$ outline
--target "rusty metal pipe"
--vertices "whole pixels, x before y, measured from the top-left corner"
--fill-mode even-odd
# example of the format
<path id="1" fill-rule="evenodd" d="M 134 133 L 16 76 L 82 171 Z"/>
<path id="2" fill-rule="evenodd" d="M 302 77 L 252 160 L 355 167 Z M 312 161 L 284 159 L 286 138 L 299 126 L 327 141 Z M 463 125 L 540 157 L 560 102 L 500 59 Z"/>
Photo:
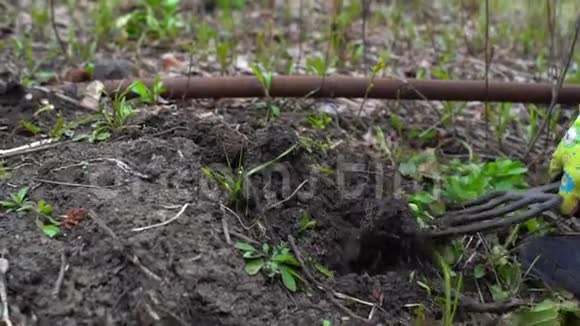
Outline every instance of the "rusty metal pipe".
<path id="1" fill-rule="evenodd" d="M 484 81 L 456 80 L 424 80 L 410 79 L 406 80 L 375 78 L 373 84 L 368 93 L 368 98 L 383 99 L 457 101 L 476 101 L 529 103 L 546 104 L 551 102 L 553 84 L 544 83 L 490 82 L 487 91 Z M 191 77 L 188 83 L 188 77 L 170 78 L 162 80 L 166 89 L 164 97 L 172 99 L 191 98 L 234 98 L 265 97 L 264 90 L 255 76 L 234 76 L 232 77 Z M 274 76 L 270 91 L 270 96 L 295 98 L 304 96 L 330 98 L 335 97 L 360 98 L 364 97 L 370 82 L 369 78 L 342 76 L 330 76 L 324 79 L 317 76 L 306 76 L 292 75 L 290 76 Z M 563 86 L 558 95 L 557 103 L 569 105 L 580 104 L 580 86 Z M 112 93 L 119 89 L 125 89 L 133 80 L 127 80 L 117 81 L 109 80 L 104 82 L 106 91 Z M 155 81 L 151 80 L 143 80 L 149 87 Z"/>

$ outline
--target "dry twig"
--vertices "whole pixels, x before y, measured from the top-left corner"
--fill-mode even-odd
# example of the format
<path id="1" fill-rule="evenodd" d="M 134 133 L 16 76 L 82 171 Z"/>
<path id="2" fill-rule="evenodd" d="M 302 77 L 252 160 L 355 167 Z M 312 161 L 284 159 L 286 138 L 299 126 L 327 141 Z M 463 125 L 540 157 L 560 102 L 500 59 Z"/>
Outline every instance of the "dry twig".
<path id="1" fill-rule="evenodd" d="M 0 299 L 2 306 L 1 321 L 7 326 L 12 326 L 12 323 L 10 319 L 9 314 L 8 298 L 6 288 L 6 275 L 9 269 L 9 261 L 2 256 L 0 259 Z"/>
<path id="2" fill-rule="evenodd" d="M 52 28 L 58 43 L 61 49 L 62 53 L 66 60 L 66 61 L 70 63 L 70 58 L 65 44 L 62 40 L 58 32 L 56 21 L 54 0 L 49 0 L 50 11 L 51 21 Z"/>
<path id="3" fill-rule="evenodd" d="M 308 181 L 309 180 L 304 180 L 294 191 L 291 195 L 284 199 L 267 207 L 266 210 L 267 211 L 274 208 L 279 206 L 293 198 L 296 194 Z"/>
<path id="4" fill-rule="evenodd" d="M 231 240 L 228 224 L 225 215 L 222 215 L 222 226 L 227 245 L 231 245 Z"/>
<path id="5" fill-rule="evenodd" d="M 134 228 L 130 231 L 137 232 L 143 231 L 147 230 L 167 225 L 176 220 L 181 216 L 190 204 L 191 203 L 185 203 L 180 210 L 176 215 L 169 219 L 165 221 L 155 224 L 143 227 L 135 228 Z"/>
<path id="6" fill-rule="evenodd" d="M 41 183 L 54 185 L 58 185 L 71 187 L 86 188 L 100 189 L 107 188 L 112 188 L 119 187 L 115 185 L 111 186 L 98 186 L 86 184 L 73 183 L 50 180 L 38 178 L 34 178 L 33 180 Z"/>
<path id="7" fill-rule="evenodd" d="M 48 139 L 40 140 L 29 144 L 17 147 L 3 150 L 0 150 L 0 159 L 21 155 L 27 154 L 44 150 L 65 144 L 70 142 L 60 142 L 56 143 L 57 139 L 48 138 Z"/>
<path id="8" fill-rule="evenodd" d="M 228 207 L 220 203 L 220 208 L 223 210 L 227 211 L 231 214 L 237 218 L 241 226 L 246 230 L 247 230 L 251 229 L 254 225 L 249 226 L 249 227 L 244 224 L 240 216 L 231 209 Z"/>
<path id="9" fill-rule="evenodd" d="M 259 242 L 245 235 L 235 231 L 231 231 L 230 229 L 229 234 L 234 236 L 245 241 L 249 243 L 257 246 L 261 245 Z"/>
<path id="10" fill-rule="evenodd" d="M 54 298 L 57 298 L 60 292 L 61 287 L 64 280 L 65 273 L 68 268 L 65 251 L 63 249 L 63 252 L 61 252 L 61 263 L 59 273 L 56 281 L 55 282 L 54 287 L 52 293 L 51 293 Z"/>

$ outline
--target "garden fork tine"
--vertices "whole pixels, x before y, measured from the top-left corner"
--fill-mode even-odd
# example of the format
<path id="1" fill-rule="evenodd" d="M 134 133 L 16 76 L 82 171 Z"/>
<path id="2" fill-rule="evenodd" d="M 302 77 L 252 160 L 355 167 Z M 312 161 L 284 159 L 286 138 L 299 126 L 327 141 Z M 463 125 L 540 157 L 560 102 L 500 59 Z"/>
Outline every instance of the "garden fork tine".
<path id="1" fill-rule="evenodd" d="M 452 206 L 451 209 L 455 211 L 462 210 L 461 213 L 473 213 L 477 211 L 477 207 L 476 206 L 484 204 L 492 200 L 505 195 L 514 192 L 504 191 L 494 191 L 477 199 L 461 204 Z M 557 193 L 561 182 L 559 181 L 548 184 L 531 188 L 521 192 L 534 192 L 553 193 Z M 504 203 L 502 202 L 497 205 Z M 473 209 L 473 211 L 470 210 Z"/>
<path id="2" fill-rule="evenodd" d="M 468 208 L 461 210 L 453 211 L 448 215 L 438 219 L 435 225 L 437 229 L 423 230 L 419 231 L 421 235 L 433 238 L 449 237 L 488 231 L 501 228 L 520 223 L 535 217 L 545 211 L 559 207 L 563 199 L 557 193 L 560 182 L 555 182 L 549 184 L 533 188 L 526 191 L 517 192 L 501 191 L 494 192 L 468 203 L 462 206 Z M 524 213 L 504 218 L 502 216 L 519 210 L 530 205 L 530 209 Z M 503 206 L 500 205 L 510 203 Z"/>
<path id="3" fill-rule="evenodd" d="M 478 210 L 473 212 L 469 211 L 449 215 L 438 220 L 438 223 L 445 225 L 451 225 L 464 224 L 470 222 L 474 222 L 502 216 L 534 204 L 540 204 L 554 197 L 560 197 L 556 194 L 553 194 L 537 192 L 526 192 L 521 194 L 513 193 L 509 193 L 504 196 L 506 197 L 496 201 L 492 201 L 489 203 L 494 205 L 481 205 L 487 209 L 485 210 Z M 505 203 L 511 201 L 513 202 L 503 206 L 500 206 L 501 203 Z"/>
<path id="4" fill-rule="evenodd" d="M 543 212 L 558 206 L 562 200 L 559 196 L 555 196 L 547 201 L 532 208 L 526 213 L 505 218 L 497 218 L 465 225 L 440 228 L 440 229 L 421 231 L 422 235 L 432 238 L 438 238 L 456 236 L 481 232 L 497 229 L 524 222 L 535 217 Z"/>

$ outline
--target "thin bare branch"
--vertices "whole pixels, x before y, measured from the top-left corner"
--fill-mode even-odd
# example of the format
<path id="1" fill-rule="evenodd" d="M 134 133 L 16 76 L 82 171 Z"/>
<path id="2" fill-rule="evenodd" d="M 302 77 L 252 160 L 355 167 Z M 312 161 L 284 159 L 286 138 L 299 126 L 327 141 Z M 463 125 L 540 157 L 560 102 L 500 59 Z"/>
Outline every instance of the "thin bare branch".
<path id="1" fill-rule="evenodd" d="M 306 179 L 295 189 L 291 195 L 279 202 L 273 204 L 267 207 L 266 210 L 269 210 L 279 206 L 293 198 L 296 194 L 308 181 L 308 179 Z"/>
<path id="2" fill-rule="evenodd" d="M 366 77 L 368 73 L 368 69 L 367 46 L 367 37 L 366 39 L 367 25 L 368 13 L 370 5 L 370 1 L 368 0 L 361 0 L 362 2 L 362 37 L 363 55 L 364 73 Z"/>
<path id="3" fill-rule="evenodd" d="M 572 38 L 568 54 L 567 55 L 566 60 L 561 71 L 557 82 L 552 90 L 552 99 L 547 111 L 547 115 L 543 119 L 541 124 L 533 138 L 529 144 L 524 154 L 523 159 L 526 160 L 542 133 L 547 124 L 551 118 L 557 102 L 558 96 L 566 77 L 574 52 L 579 32 L 580 32 L 580 17 L 577 17 L 576 23 L 573 37 Z"/>
<path id="4" fill-rule="evenodd" d="M 137 228 L 133 228 L 132 231 L 135 232 L 143 231 L 163 226 L 167 225 L 176 220 L 182 215 L 190 204 L 191 203 L 187 203 L 183 205 L 181 209 L 176 215 L 169 219 L 163 222 L 143 227 Z"/>
<path id="5" fill-rule="evenodd" d="M 9 269 L 9 261 L 1 255 L 0 260 L 0 300 L 2 311 L 0 319 L 4 324 L 6 326 L 11 326 L 13 325 L 10 319 L 9 314 L 9 308 L 7 292 L 6 287 L 6 275 Z"/>
<path id="6" fill-rule="evenodd" d="M 65 273 L 68 268 L 66 253 L 63 249 L 63 253 L 62 251 L 60 256 L 61 260 L 61 263 L 59 273 L 56 281 L 55 281 L 53 289 L 51 295 L 55 298 L 57 298 L 60 292 L 61 287 L 64 280 Z"/>
<path id="7" fill-rule="evenodd" d="M 68 63 L 70 63 L 70 58 L 68 54 L 67 48 L 65 44 L 62 40 L 58 32 L 58 30 L 56 22 L 55 11 L 55 7 L 54 0 L 49 0 L 51 25 L 52 25 L 53 32 L 58 43 L 61 49 L 63 55 Z"/>
<path id="8" fill-rule="evenodd" d="M 490 26 L 489 25 L 489 15 L 490 17 L 489 8 L 489 0 L 486 0 L 485 3 L 485 62 L 485 90 L 486 96 L 484 113 L 486 128 L 485 132 L 486 136 L 486 143 L 490 144 L 489 143 L 490 128 L 489 113 L 489 102 L 487 98 L 489 95 L 489 73 L 491 62 L 490 58 L 489 33 Z"/>
<path id="9" fill-rule="evenodd" d="M 300 67 L 303 53 L 304 31 L 303 32 L 304 24 L 304 0 L 300 0 L 299 3 L 299 42 L 298 47 L 297 66 L 297 70 Z"/>

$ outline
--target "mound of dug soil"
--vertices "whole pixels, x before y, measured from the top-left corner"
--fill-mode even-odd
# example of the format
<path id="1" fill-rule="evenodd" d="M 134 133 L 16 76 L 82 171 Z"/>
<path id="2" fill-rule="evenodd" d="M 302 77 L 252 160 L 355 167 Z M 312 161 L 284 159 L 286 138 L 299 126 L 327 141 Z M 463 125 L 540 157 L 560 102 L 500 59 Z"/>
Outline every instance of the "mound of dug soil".
<path id="1" fill-rule="evenodd" d="M 365 319 L 372 313 L 372 324 L 407 324 L 412 321 L 417 303 L 432 308 L 424 292 L 409 277 L 410 272 L 427 270 L 428 247 L 411 238 L 404 237 L 403 229 L 416 227 L 404 201 L 389 197 L 393 172 L 381 161 L 372 157 L 363 146 L 340 145 L 322 152 L 299 146 L 271 167 L 251 176 L 251 191 L 243 208 L 234 212 L 221 206 L 228 201 L 227 195 L 201 174 L 202 167 L 242 164 L 246 170 L 276 158 L 293 145 L 303 143 L 303 136 L 295 132 L 296 121 L 280 121 L 262 129 L 251 123 L 236 125 L 182 111 L 178 113 L 163 113 L 141 121 L 139 129 L 101 144 L 72 143 L 8 160 L 9 166 L 18 166 L 11 178 L 0 185 L 0 197 L 4 198 L 24 186 L 30 186 L 30 199 L 44 199 L 62 213 L 72 208 L 82 208 L 89 212 L 85 218 L 56 239 L 49 239 L 37 229 L 32 217 L 6 214 L 0 218 L 1 245 L 10 264 L 7 281 L 10 312 L 15 325 L 321 325 L 325 319 L 336 325 L 357 325 L 363 323 L 344 312 L 337 302 Z M 239 240 L 279 244 L 290 236 L 295 236 L 298 252 L 307 259 L 309 272 L 325 287 L 376 306 L 335 297 L 301 283 L 298 293 L 291 293 L 261 274 L 248 276 L 240 253 L 232 244 Z M 316 223 L 315 229 L 300 232 L 300 217 L 306 211 Z M 328 280 L 309 263 L 318 262 L 333 271 L 334 277 Z M 142 229 L 174 217 L 172 221 L 160 226 Z"/>

